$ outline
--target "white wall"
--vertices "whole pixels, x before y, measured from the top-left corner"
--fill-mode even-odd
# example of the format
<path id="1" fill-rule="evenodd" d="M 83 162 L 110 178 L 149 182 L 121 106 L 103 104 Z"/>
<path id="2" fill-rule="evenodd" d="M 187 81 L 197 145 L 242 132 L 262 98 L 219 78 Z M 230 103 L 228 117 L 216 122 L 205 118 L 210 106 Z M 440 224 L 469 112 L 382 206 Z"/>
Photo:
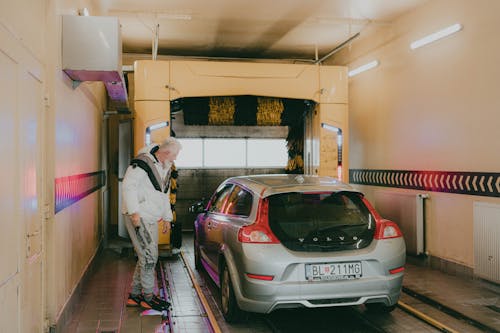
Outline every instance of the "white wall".
<path id="1" fill-rule="evenodd" d="M 380 61 L 379 67 L 351 78 L 349 83 L 350 147 L 350 169 L 412 170 L 500 172 L 500 142 L 498 138 L 500 119 L 500 101 L 498 97 L 500 76 L 500 46 L 498 42 L 500 1 L 491 0 L 470 1 L 465 0 L 434 0 L 400 18 L 394 25 L 374 26 L 365 31 L 359 39 L 332 59 L 332 63 L 354 67 L 375 59 Z M 427 229 L 426 239 L 428 254 L 473 268 L 474 264 L 473 235 L 473 201 L 499 202 L 499 198 L 430 192 L 430 198 L 426 205 Z M 457 22 L 463 23 L 463 31 L 430 45 L 411 51 L 409 45 L 412 41 Z M 363 190 L 373 197 L 376 186 L 362 186 Z"/>
<path id="2" fill-rule="evenodd" d="M 61 39 L 62 15 L 74 15 L 83 7 L 89 8 L 91 15 L 97 15 L 90 1 L 59 0 L 55 2 L 48 1 L 52 5 L 47 11 L 47 70 L 50 81 L 47 87 L 50 102 L 49 113 L 50 143 L 47 148 L 53 158 L 47 161 L 49 179 L 55 179 L 98 171 L 102 169 L 101 160 L 101 127 L 103 113 L 106 107 L 106 94 L 103 83 L 97 82 L 84 82 L 74 89 L 71 79 L 61 69 Z M 99 208 L 100 191 L 96 191 L 53 215 L 46 227 L 46 246 L 47 250 L 46 275 L 46 294 L 47 318 L 50 326 L 56 323 L 95 254 L 102 239 L 102 225 Z M 52 186 L 49 197 L 54 200 L 54 190 Z"/>
<path id="3" fill-rule="evenodd" d="M 76 89 L 72 89 L 71 82 L 61 70 L 61 14 L 76 14 L 78 8 L 88 5 L 90 1 L 63 0 L 53 1 L 18 0 L 20 1 L 0 1 L 0 153 L 4 161 L 0 165 L 0 210 L 3 216 L 1 224 L 0 247 L 0 332 L 44 332 L 57 321 L 60 312 L 70 297 L 101 241 L 98 199 L 100 195 L 99 190 L 54 215 L 54 182 L 56 178 L 101 170 L 100 154 L 102 113 L 106 105 L 105 92 L 102 83 L 84 83 Z"/>

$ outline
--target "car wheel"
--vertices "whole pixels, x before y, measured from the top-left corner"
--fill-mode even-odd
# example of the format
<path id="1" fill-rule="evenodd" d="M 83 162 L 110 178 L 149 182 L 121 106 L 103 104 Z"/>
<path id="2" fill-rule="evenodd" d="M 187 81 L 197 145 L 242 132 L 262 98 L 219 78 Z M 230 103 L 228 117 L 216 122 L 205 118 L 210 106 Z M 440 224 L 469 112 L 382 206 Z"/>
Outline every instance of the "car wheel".
<path id="1" fill-rule="evenodd" d="M 388 306 L 383 303 L 368 303 L 364 305 L 366 306 L 366 307 L 369 312 L 381 314 L 384 313 L 389 313 L 393 311 L 396 307 L 396 304 L 389 306 Z"/>
<path id="2" fill-rule="evenodd" d="M 195 268 L 198 270 L 202 269 L 202 265 L 200 255 L 200 251 L 198 243 L 197 242 L 195 238 L 194 245 L 194 256 Z"/>
<path id="3" fill-rule="evenodd" d="M 229 272 L 227 265 L 224 265 L 222 272 L 220 281 L 221 289 L 221 306 L 223 315 L 225 319 L 228 323 L 234 323 L 240 321 L 242 316 L 242 312 L 237 303 L 235 297 L 234 291 L 231 280 Z"/>

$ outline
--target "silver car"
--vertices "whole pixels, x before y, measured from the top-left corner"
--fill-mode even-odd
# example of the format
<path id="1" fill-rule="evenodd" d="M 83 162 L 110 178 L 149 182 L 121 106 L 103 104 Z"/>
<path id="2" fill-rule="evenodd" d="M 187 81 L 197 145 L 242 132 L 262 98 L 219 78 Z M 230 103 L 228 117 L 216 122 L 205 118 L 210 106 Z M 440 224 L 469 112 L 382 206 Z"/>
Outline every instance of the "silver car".
<path id="1" fill-rule="evenodd" d="M 196 269 L 204 268 L 221 290 L 222 312 L 227 322 L 234 322 L 241 318 L 243 311 L 266 313 L 282 308 L 306 307 L 311 308 L 358 305 L 365 304 L 369 310 L 382 311 L 392 311 L 399 298 L 403 279 L 405 259 L 405 244 L 401 231 L 395 223 L 382 218 L 360 192 L 334 178 L 302 175 L 256 175 L 229 178 L 219 186 L 205 208 L 201 208 L 195 222 L 194 252 Z"/>

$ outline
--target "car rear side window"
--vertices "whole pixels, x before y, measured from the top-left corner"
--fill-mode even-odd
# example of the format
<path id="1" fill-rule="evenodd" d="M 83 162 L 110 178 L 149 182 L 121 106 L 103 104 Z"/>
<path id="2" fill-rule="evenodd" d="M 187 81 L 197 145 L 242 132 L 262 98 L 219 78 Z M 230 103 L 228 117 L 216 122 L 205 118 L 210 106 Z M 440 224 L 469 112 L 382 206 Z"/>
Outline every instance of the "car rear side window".
<path id="1" fill-rule="evenodd" d="M 250 215 L 252 204 L 253 199 L 252 198 L 252 194 L 246 190 L 236 185 L 230 195 L 227 202 L 225 210 L 226 214 L 244 216 L 246 217 Z"/>
<path id="2" fill-rule="evenodd" d="M 225 186 L 218 190 L 212 198 L 208 209 L 209 212 L 218 213 L 222 213 L 224 210 L 226 200 L 228 196 L 231 192 L 232 187 L 233 189 L 233 184 L 226 184 Z"/>

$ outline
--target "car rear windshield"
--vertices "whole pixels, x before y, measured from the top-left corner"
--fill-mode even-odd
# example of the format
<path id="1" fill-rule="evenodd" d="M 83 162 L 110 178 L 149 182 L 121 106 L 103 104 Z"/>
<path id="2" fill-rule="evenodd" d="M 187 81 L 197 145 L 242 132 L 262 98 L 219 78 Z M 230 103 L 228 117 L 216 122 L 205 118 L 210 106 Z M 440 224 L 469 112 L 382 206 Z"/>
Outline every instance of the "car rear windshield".
<path id="1" fill-rule="evenodd" d="M 301 193 L 295 192 L 278 194 L 269 197 L 269 224 L 271 229 L 284 245 L 291 249 L 299 251 L 328 251 L 358 249 L 368 246 L 372 242 L 375 226 L 375 220 L 364 203 L 360 193 L 354 192 L 340 191 L 342 192 Z"/>

